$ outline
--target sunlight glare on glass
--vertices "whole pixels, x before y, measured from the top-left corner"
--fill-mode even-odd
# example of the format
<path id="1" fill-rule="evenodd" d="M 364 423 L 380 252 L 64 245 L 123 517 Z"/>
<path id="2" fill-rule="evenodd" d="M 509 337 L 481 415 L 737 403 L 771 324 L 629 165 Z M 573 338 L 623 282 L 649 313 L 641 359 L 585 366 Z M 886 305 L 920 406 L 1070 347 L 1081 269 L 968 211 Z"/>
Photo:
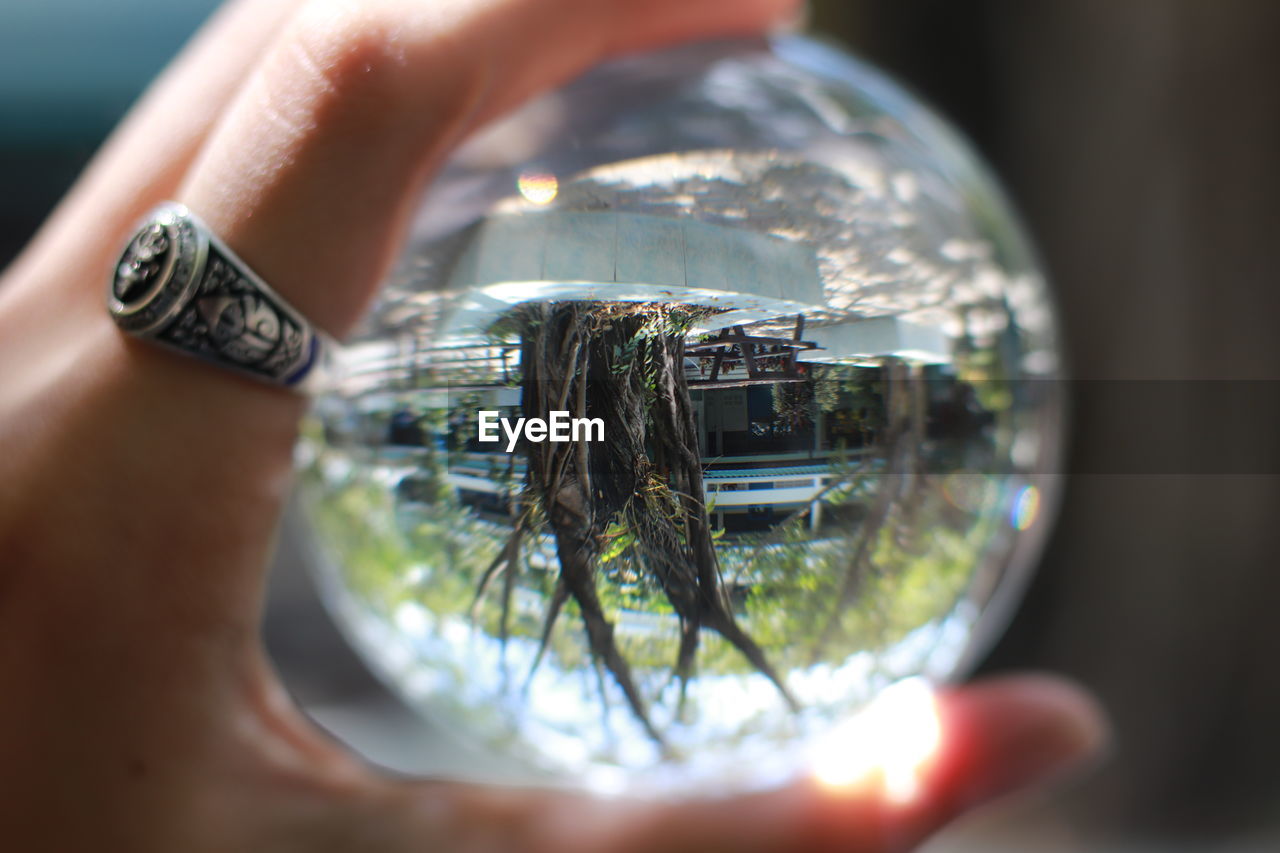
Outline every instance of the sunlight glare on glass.
<path id="1" fill-rule="evenodd" d="M 842 790 L 876 788 L 889 802 L 906 803 L 918 796 L 922 772 L 936 751 L 941 739 L 941 729 L 933 691 L 923 679 L 911 678 L 899 682 L 886 689 L 862 712 L 816 744 L 812 766 L 813 777 L 824 787 Z"/>
<path id="2" fill-rule="evenodd" d="M 557 178 L 552 174 L 540 172 L 524 172 L 519 177 L 517 183 L 520 194 L 529 202 L 539 205 L 546 205 L 555 199 L 558 193 L 559 186 Z"/>

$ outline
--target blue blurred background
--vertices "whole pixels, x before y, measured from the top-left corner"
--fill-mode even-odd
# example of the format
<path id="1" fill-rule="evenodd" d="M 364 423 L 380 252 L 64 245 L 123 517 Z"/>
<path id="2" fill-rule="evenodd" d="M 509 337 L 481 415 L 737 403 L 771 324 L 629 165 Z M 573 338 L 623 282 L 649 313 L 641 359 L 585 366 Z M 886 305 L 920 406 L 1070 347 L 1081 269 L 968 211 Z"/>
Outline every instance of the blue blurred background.
<path id="1" fill-rule="evenodd" d="M 127 108 L 217 4 L 214 0 L 176 0 L 164 3 L 153 0 L 0 0 L 0 208 L 0 262 L 7 261 L 69 184 Z"/>

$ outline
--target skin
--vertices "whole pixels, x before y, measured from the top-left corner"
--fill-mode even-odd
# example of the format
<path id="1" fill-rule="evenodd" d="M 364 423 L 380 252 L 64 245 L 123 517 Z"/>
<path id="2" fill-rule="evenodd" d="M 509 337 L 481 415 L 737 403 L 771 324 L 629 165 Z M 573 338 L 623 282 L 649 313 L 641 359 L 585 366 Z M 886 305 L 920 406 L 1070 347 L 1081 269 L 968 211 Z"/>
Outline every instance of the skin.
<path id="1" fill-rule="evenodd" d="M 102 308 L 106 275 L 133 222 L 156 202 L 171 198 L 187 204 L 302 313 L 339 338 L 357 320 L 393 254 L 419 187 L 449 150 L 473 128 L 607 56 L 697 37 L 759 30 L 790 11 L 790 0 L 439 0 L 435 2 L 251 2 L 225 6 L 149 91 L 0 283 L 0 714 L 0 830 L 6 850 L 234 850 L 879 851 L 911 848 L 961 811 L 1059 774 L 1094 752 L 1105 737 L 1100 711 L 1080 690 L 1044 676 L 1006 678 L 944 692 L 937 698 L 943 738 L 912 801 L 890 804 L 873 785 L 834 790 L 806 781 L 773 793 L 721 800 L 645 803 L 394 778 L 369 767 L 314 728 L 289 701 L 264 658 L 258 628 L 272 537 L 291 481 L 291 449 L 305 401 L 124 337 Z"/>

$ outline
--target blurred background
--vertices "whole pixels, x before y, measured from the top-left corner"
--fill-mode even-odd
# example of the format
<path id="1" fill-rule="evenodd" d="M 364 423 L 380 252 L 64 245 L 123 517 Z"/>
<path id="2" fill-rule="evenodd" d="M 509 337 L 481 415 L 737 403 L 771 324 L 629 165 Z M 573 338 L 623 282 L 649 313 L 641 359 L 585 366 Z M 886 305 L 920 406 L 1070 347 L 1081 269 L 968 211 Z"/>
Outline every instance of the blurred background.
<path id="1" fill-rule="evenodd" d="M 1099 695 L 1118 725 L 1116 747 L 1104 763 L 1051 794 L 1024 797 L 964 821 L 931 844 L 929 851 L 1280 851 L 1280 425 L 1280 116 L 1280 4 L 1268 0 L 819 0 L 811 4 L 811 27 L 891 71 L 965 131 L 1002 177 L 1043 252 L 1059 301 L 1075 390 L 1068 484 L 1060 520 L 1023 607 L 983 670 L 1045 668 L 1077 677 Z M 0 4 L 0 266 L 11 260 L 139 92 L 216 5 L 212 0 L 3 0 Z M 480 759 L 436 737 L 372 679 L 335 631 L 314 593 L 292 521 L 284 532 L 266 623 L 267 642 L 290 687 L 315 717 L 378 761 L 405 770 L 437 770 Z"/>

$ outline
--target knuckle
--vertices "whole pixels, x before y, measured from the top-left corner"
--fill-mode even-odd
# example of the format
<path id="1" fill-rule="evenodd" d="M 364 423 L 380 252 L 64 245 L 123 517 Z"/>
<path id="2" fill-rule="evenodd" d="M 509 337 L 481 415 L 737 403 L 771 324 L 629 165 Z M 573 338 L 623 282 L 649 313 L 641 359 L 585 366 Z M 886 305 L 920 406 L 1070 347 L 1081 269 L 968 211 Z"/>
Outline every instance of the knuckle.
<path id="1" fill-rule="evenodd" d="M 369 97 L 387 89 L 405 63 L 405 50 L 400 29 L 380 2 L 345 2 L 341 0 L 316 0 L 305 5 L 294 22 L 288 41 L 298 71 L 329 92 L 343 99 L 354 96 Z"/>

